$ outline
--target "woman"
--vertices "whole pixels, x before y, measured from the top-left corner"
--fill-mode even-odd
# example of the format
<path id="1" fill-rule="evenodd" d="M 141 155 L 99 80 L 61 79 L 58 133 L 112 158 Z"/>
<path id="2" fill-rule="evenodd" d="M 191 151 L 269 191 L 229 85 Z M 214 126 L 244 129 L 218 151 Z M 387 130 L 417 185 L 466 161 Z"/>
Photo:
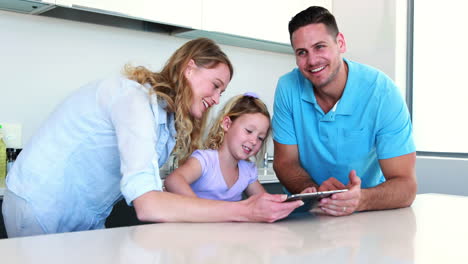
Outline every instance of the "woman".
<path id="1" fill-rule="evenodd" d="M 105 228 L 104 223 L 114 204 L 123 198 L 134 207 L 139 220 L 160 222 L 171 221 L 274 221 L 286 216 L 301 203 L 281 203 L 285 197 L 278 195 L 258 195 L 241 202 L 232 203 L 191 198 L 163 192 L 158 169 L 165 163 L 172 150 L 182 163 L 199 144 L 208 109 L 219 102 L 219 98 L 232 78 L 233 69 L 229 60 L 213 41 L 202 38 L 187 42 L 172 55 L 160 73 L 152 72 L 143 67 L 126 67 L 124 75 L 94 82 L 83 87 L 69 97 L 55 110 L 25 147 L 8 176 L 2 212 L 9 237 Z"/>

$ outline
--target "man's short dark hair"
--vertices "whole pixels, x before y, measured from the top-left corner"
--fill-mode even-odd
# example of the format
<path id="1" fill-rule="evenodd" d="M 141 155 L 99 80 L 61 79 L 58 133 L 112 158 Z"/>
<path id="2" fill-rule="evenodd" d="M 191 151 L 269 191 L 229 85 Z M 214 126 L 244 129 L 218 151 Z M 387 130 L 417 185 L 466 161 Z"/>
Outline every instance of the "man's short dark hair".
<path id="1" fill-rule="evenodd" d="M 335 18 L 326 8 L 319 6 L 311 6 L 295 15 L 290 21 L 288 27 L 290 36 L 290 40 L 292 40 L 292 35 L 295 31 L 301 27 L 306 26 L 310 24 L 317 24 L 321 23 L 325 25 L 329 34 L 335 37 L 339 32 L 337 24 Z"/>

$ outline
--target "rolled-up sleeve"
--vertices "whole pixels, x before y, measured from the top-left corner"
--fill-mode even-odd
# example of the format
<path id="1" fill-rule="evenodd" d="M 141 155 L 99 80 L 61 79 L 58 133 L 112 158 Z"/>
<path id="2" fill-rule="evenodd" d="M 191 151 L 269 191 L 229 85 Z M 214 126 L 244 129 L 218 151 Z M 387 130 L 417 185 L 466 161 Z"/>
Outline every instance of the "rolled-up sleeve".
<path id="1" fill-rule="evenodd" d="M 111 107 L 111 119 L 115 128 L 117 138 L 120 157 L 121 170 L 122 178 L 120 183 L 121 191 L 129 206 L 133 200 L 145 193 L 153 190 L 162 191 L 162 182 L 159 175 L 158 156 L 156 149 L 156 144 L 158 136 L 155 127 L 158 122 L 154 119 L 159 115 L 154 115 L 151 106 L 147 90 L 141 86 L 128 87 L 128 91 L 114 101 Z"/>

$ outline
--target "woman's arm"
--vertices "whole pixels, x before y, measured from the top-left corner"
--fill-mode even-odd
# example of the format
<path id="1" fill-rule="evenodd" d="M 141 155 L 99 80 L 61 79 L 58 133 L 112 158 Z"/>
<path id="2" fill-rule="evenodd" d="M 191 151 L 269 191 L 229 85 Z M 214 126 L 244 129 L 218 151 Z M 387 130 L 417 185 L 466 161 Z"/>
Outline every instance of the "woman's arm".
<path id="1" fill-rule="evenodd" d="M 195 158 L 191 157 L 182 165 L 176 169 L 165 179 L 164 183 L 166 190 L 170 192 L 188 196 L 193 197 L 197 197 L 190 186 L 190 184 L 197 180 L 197 179 L 201 177 L 202 171 L 201 165 L 199 161 Z"/>
<path id="2" fill-rule="evenodd" d="M 142 195 L 133 201 L 137 216 L 140 221 L 149 222 L 273 222 L 286 217 L 296 208 L 304 204 L 301 200 L 298 201 L 283 203 L 287 196 L 285 195 L 274 195 L 266 193 L 254 195 L 245 200 L 238 202 L 229 202 L 189 197 L 167 192 L 150 191 Z"/>

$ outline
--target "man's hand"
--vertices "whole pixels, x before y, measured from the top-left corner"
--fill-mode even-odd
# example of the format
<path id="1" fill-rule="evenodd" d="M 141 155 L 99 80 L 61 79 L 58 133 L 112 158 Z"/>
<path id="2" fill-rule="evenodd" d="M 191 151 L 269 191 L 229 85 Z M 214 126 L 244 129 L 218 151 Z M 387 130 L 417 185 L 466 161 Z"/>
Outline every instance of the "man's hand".
<path id="1" fill-rule="evenodd" d="M 346 186 L 338 180 L 335 178 L 332 177 L 325 181 L 319 186 L 318 191 L 328 191 L 337 190 L 346 189 Z"/>
<path id="2" fill-rule="evenodd" d="M 334 194 L 330 197 L 321 199 L 319 206 L 320 209 L 327 214 L 335 216 L 340 216 L 349 215 L 356 211 L 359 205 L 361 197 L 361 181 L 354 170 L 352 170 L 349 175 L 350 180 L 348 185 L 344 185 L 340 182 L 334 178 L 331 178 L 326 181 L 320 186 L 319 191 L 324 191 L 342 189 L 348 189 L 348 191 L 341 193 Z"/>
<path id="3" fill-rule="evenodd" d="M 304 189 L 301 193 L 301 194 L 304 193 L 312 193 L 317 192 L 317 189 L 314 187 L 308 187 Z"/>

